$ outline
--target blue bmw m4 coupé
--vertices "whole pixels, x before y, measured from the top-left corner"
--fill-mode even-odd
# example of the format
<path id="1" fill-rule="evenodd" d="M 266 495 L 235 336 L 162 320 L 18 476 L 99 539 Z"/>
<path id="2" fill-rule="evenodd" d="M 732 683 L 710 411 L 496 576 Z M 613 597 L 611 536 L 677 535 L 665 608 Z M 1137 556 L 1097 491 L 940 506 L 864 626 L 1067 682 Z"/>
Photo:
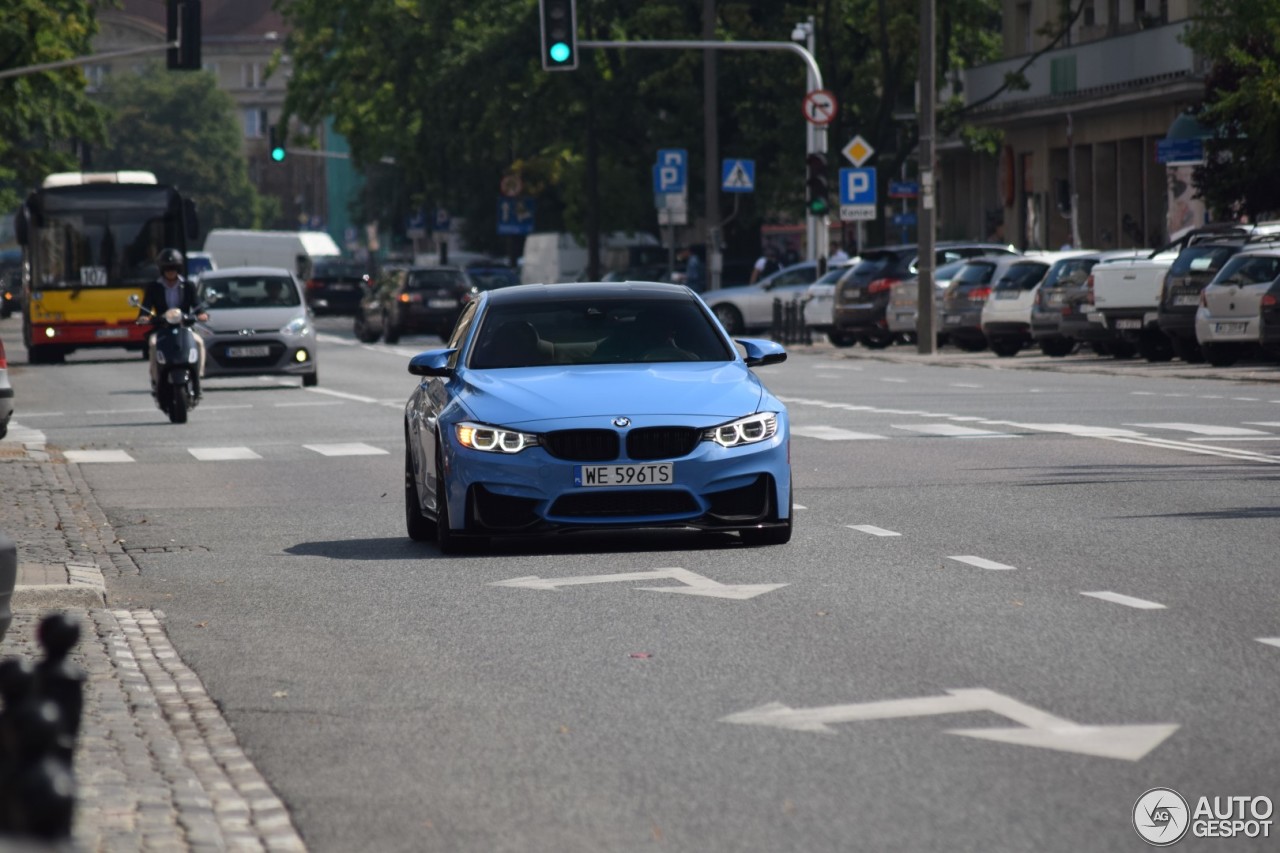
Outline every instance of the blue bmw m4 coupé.
<path id="1" fill-rule="evenodd" d="M 405 486 L 407 531 L 415 541 L 435 540 L 444 553 L 489 537 L 562 531 L 669 527 L 738 532 L 745 545 L 787 543 L 792 529 L 792 492 L 787 411 L 752 372 L 751 367 L 784 361 L 787 353 L 773 341 L 730 338 L 698 296 L 685 286 L 650 283 L 584 283 L 517 286 L 484 292 L 465 308 L 445 348 L 423 352 L 411 359 L 408 372 L 422 378 L 405 407 Z"/>

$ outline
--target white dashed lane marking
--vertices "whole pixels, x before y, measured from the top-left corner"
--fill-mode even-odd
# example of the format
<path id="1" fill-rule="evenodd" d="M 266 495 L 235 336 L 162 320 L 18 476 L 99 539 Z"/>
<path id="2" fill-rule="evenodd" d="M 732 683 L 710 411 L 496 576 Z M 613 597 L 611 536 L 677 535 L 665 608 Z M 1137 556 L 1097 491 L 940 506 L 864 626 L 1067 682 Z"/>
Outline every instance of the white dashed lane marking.
<path id="1" fill-rule="evenodd" d="M 1080 592 L 1079 594 L 1137 609 L 1153 610 L 1158 609 L 1166 609 L 1165 605 L 1158 603 L 1109 591 Z"/>
<path id="2" fill-rule="evenodd" d="M 880 537 L 898 537 L 903 534 L 871 525 L 845 525 L 851 529 L 866 533 Z"/>
<path id="3" fill-rule="evenodd" d="M 125 451 L 121 450 L 66 450 L 63 454 L 67 461 L 77 463 L 126 463 L 135 461 L 133 457 Z"/>
<path id="4" fill-rule="evenodd" d="M 1267 638 L 1256 638 L 1257 642 L 1280 648 L 1280 637 L 1273 637 Z"/>
<path id="5" fill-rule="evenodd" d="M 1129 423 L 1124 426 L 1187 432 L 1199 435 L 1218 437 L 1235 436 L 1264 436 L 1269 435 L 1263 431 L 1238 427 L 1189 423 Z"/>
<path id="6" fill-rule="evenodd" d="M 341 443 L 339 444 L 303 445 L 305 448 L 325 456 L 387 455 L 388 451 L 362 443 Z"/>
<path id="7" fill-rule="evenodd" d="M 189 453 L 199 461 L 216 461 L 249 460 L 261 459 L 262 457 L 248 447 L 213 447 L 211 448 L 189 448 Z"/>
<path id="8" fill-rule="evenodd" d="M 946 558 L 973 566 L 989 570 L 1016 570 L 1016 567 L 1004 564 L 976 556 L 950 556 Z"/>
<path id="9" fill-rule="evenodd" d="M 1013 434 L 973 428 L 951 424 L 926 424 L 922 425 L 892 425 L 892 428 L 935 436 L 963 438 L 1006 438 L 1019 437 Z"/>
<path id="10" fill-rule="evenodd" d="M 790 432 L 794 435 L 831 441 L 836 440 L 862 440 L 885 439 L 885 436 L 851 431 L 829 426 L 799 426 L 793 425 Z"/>

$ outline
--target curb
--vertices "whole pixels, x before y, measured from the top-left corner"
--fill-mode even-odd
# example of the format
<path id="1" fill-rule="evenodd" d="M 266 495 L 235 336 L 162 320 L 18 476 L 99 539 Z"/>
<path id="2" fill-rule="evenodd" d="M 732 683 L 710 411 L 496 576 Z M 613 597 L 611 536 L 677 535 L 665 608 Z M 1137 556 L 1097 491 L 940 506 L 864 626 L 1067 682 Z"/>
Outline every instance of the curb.
<path id="1" fill-rule="evenodd" d="M 27 608 L 45 609 L 54 608 L 77 608 L 90 609 L 106 607 L 105 580 L 99 567 L 94 563 L 67 562 L 65 566 L 68 577 L 67 584 L 27 585 L 15 585 L 10 605 L 12 609 Z"/>

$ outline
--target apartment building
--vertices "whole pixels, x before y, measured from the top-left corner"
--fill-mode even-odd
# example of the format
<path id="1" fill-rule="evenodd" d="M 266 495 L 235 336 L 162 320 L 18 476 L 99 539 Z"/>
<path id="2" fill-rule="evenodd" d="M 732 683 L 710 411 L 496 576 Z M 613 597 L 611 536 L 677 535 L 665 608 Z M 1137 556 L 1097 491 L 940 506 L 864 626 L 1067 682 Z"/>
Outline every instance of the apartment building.
<path id="1" fill-rule="evenodd" d="M 268 65 L 287 32 L 287 25 L 270 0 L 202 0 L 202 66 L 215 75 L 219 88 L 229 93 L 237 104 L 250 180 L 260 193 L 280 199 L 283 216 L 273 227 L 326 227 L 330 218 L 326 161 L 318 157 L 288 157 L 283 164 L 272 161 L 268 151 L 270 126 L 279 120 L 286 93 L 287 68 L 267 76 Z M 99 32 L 94 40 L 94 53 L 105 53 L 165 42 L 167 0 L 122 0 L 116 9 L 107 5 L 98 9 Z M 151 63 L 164 61 L 164 52 L 104 60 L 84 67 L 91 92 L 111 75 L 136 73 Z"/>
<path id="2" fill-rule="evenodd" d="M 1066 244 L 1102 249 L 1162 245 L 1171 235 L 1205 220 L 1204 205 L 1193 197 L 1190 163 L 1170 162 L 1161 145 L 1185 110 L 1202 99 L 1205 65 L 1180 39 L 1198 0 L 1086 0 L 1077 21 L 1054 43 L 1061 0 L 1003 0 L 1003 60 L 964 72 L 963 92 L 972 123 L 1004 132 L 999 155 L 974 154 L 956 142 L 939 145 L 939 224 L 941 236 L 998 236 L 1020 247 L 1055 249 Z M 1025 89 L 1003 88 L 1007 72 L 1021 71 L 1030 86 Z M 1173 131 L 1184 134 L 1186 118 Z"/>

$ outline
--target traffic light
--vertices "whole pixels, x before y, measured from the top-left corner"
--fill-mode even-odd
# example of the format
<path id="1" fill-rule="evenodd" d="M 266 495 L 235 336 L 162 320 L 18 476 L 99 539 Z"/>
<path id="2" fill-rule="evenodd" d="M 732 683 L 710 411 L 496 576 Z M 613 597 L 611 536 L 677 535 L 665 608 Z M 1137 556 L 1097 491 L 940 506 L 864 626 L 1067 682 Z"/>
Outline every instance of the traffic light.
<path id="1" fill-rule="evenodd" d="M 201 0 L 167 0 L 167 40 L 171 43 L 177 42 L 177 47 L 171 47 L 167 53 L 167 68 L 171 70 L 200 70 L 202 66 L 201 51 L 202 36 L 201 31 L 202 12 L 201 7 Z"/>
<path id="2" fill-rule="evenodd" d="M 825 153 L 813 152 L 807 155 L 806 205 L 808 213 L 817 216 L 826 216 L 829 209 L 827 167 L 827 159 Z"/>
<path id="3" fill-rule="evenodd" d="M 269 126 L 269 147 L 271 159 L 276 162 L 284 162 L 287 153 L 283 143 L 283 135 L 280 131 L 277 125 L 273 124 Z"/>
<path id="4" fill-rule="evenodd" d="M 542 65 L 545 70 L 575 70 L 578 65 L 578 54 L 576 34 L 576 17 L 575 0 L 540 0 L 541 40 L 541 53 Z"/>

